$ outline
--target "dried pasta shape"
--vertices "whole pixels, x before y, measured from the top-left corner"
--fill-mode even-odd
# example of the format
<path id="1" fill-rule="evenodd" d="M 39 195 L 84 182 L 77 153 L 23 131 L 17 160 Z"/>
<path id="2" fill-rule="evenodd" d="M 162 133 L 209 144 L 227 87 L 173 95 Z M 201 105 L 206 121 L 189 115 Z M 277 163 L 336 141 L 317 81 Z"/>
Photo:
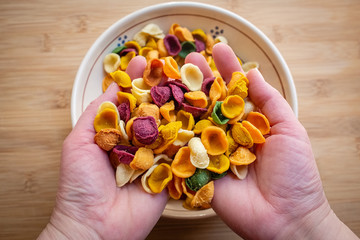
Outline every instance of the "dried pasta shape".
<path id="1" fill-rule="evenodd" d="M 132 58 L 133 59 L 136 55 L 137 54 L 133 51 L 131 51 L 129 52 L 125 55 L 121 57 L 120 66 L 121 70 L 125 71 L 126 70 L 128 65 Z"/>
<path id="2" fill-rule="evenodd" d="M 96 134 L 94 138 L 95 143 L 101 148 L 106 151 L 109 151 L 114 147 L 121 142 L 122 136 L 121 132 L 118 130 L 114 128 L 104 128 L 106 129 L 102 129 L 98 132 Z"/>
<path id="3" fill-rule="evenodd" d="M 221 155 L 210 156 L 210 162 L 208 167 L 207 168 L 209 171 L 221 174 L 228 170 L 230 166 L 230 162 L 229 158 L 225 155 L 223 154 L 219 154 Z"/>
<path id="4" fill-rule="evenodd" d="M 250 112 L 247 117 L 246 120 L 253 124 L 256 128 L 258 128 L 263 135 L 270 133 L 270 124 L 266 116 L 261 113 L 257 112 Z"/>
<path id="5" fill-rule="evenodd" d="M 165 163 L 162 163 L 155 168 L 151 174 L 148 179 L 148 185 L 152 192 L 157 193 L 163 192 L 162 191 L 172 179 L 173 177 L 170 165 Z"/>
<path id="6" fill-rule="evenodd" d="M 190 149 L 190 160 L 191 162 L 196 168 L 203 169 L 207 168 L 209 164 L 210 160 L 206 149 L 202 143 L 200 138 L 198 137 L 193 137 L 188 143 L 188 145 Z"/>
<path id="7" fill-rule="evenodd" d="M 173 160 L 170 158 L 165 154 L 159 154 L 155 156 L 154 159 L 154 164 L 166 163 L 170 164 Z"/>
<path id="8" fill-rule="evenodd" d="M 201 137 L 201 141 L 207 151 L 208 155 L 217 155 L 225 153 L 228 148 L 228 141 L 225 133 L 221 128 L 214 126 L 209 126 L 202 131 Z"/>
<path id="9" fill-rule="evenodd" d="M 256 111 L 256 107 L 254 103 L 248 98 L 245 98 L 244 100 L 245 104 L 244 109 L 244 114 L 241 119 L 242 120 L 246 119 L 248 115 L 250 112 L 254 112 Z"/>
<path id="10" fill-rule="evenodd" d="M 208 104 L 207 97 L 204 92 L 200 91 L 194 91 L 190 92 L 186 92 L 184 95 L 185 99 L 192 105 L 196 107 L 202 108 L 206 108 Z"/>
<path id="11" fill-rule="evenodd" d="M 223 102 L 219 101 L 217 101 L 213 109 L 211 116 L 214 122 L 219 125 L 223 125 L 227 123 L 229 120 L 229 118 L 225 117 L 222 112 L 221 110 Z"/>
<path id="12" fill-rule="evenodd" d="M 228 130 L 226 134 L 229 146 L 228 147 L 227 152 L 226 150 L 225 155 L 229 157 L 230 155 L 231 154 L 237 149 L 239 145 L 233 138 L 230 130 Z"/>
<path id="13" fill-rule="evenodd" d="M 94 120 L 94 127 L 96 132 L 98 132 L 103 129 L 110 128 L 118 129 L 119 120 L 117 112 L 115 110 L 108 108 L 106 108 L 101 111 L 101 112 L 97 114 Z"/>
<path id="14" fill-rule="evenodd" d="M 203 80 L 203 75 L 200 69 L 196 65 L 189 63 L 187 63 L 183 65 L 180 70 L 181 78 L 182 82 L 192 91 L 197 91 L 201 90 L 201 88 Z"/>
<path id="15" fill-rule="evenodd" d="M 137 117 L 132 117 L 134 118 L 130 118 L 128 122 L 127 122 L 125 126 L 125 130 L 129 140 L 132 140 L 133 134 L 132 130 L 133 122 L 136 118 Z"/>
<path id="16" fill-rule="evenodd" d="M 122 135 L 122 140 L 123 141 L 119 142 L 125 145 L 128 145 L 129 143 L 129 138 L 126 132 L 125 127 L 126 125 L 124 121 L 122 120 L 120 120 L 119 123 L 119 129 Z"/>
<path id="17" fill-rule="evenodd" d="M 117 70 L 119 68 L 120 64 L 120 56 L 118 54 L 114 53 L 110 53 L 106 55 L 103 61 L 103 66 L 106 73 L 110 73 Z"/>
<path id="18" fill-rule="evenodd" d="M 190 148 L 188 147 L 183 147 L 179 149 L 179 150 L 175 156 L 175 157 L 171 165 L 171 167 L 173 174 L 181 178 L 186 178 L 190 177 L 195 173 L 196 169 L 196 168 L 190 161 Z"/>
<path id="19" fill-rule="evenodd" d="M 130 167 L 135 170 L 146 170 L 150 168 L 153 165 L 154 161 L 154 155 L 152 150 L 147 148 L 141 147 L 136 151 L 136 152 L 133 159 L 130 164 Z"/>
<path id="20" fill-rule="evenodd" d="M 242 114 L 244 110 L 245 101 L 239 96 L 237 95 L 231 95 L 227 97 L 226 97 L 221 106 L 221 111 L 224 116 L 230 119 L 232 119 Z"/>
<path id="21" fill-rule="evenodd" d="M 158 125 L 160 124 L 160 110 L 158 106 L 154 104 L 143 102 L 145 103 L 142 103 L 134 110 L 133 115 L 135 117 L 143 117 L 150 116 L 154 117 L 155 120 Z"/>
<path id="22" fill-rule="evenodd" d="M 137 99 L 131 94 L 130 93 L 122 92 L 117 92 L 118 101 L 119 105 L 123 103 L 128 103 L 130 107 L 130 111 L 133 112 L 133 111 L 136 106 Z"/>
<path id="23" fill-rule="evenodd" d="M 243 122 L 242 120 L 242 125 L 247 129 L 250 134 L 252 138 L 254 143 L 259 144 L 265 143 L 265 139 L 260 130 L 256 128 L 253 124 L 248 121 L 244 120 Z"/>
<path id="24" fill-rule="evenodd" d="M 153 50 L 151 47 L 142 47 L 139 52 L 139 56 L 140 55 L 146 58 L 149 52 Z"/>
<path id="25" fill-rule="evenodd" d="M 248 173 L 248 165 L 235 165 L 231 164 L 230 167 L 231 170 L 235 176 L 241 180 L 245 179 Z"/>
<path id="26" fill-rule="evenodd" d="M 163 62 L 158 59 L 151 59 L 151 60 L 147 62 L 147 65 L 144 71 L 143 75 L 143 79 L 145 83 L 149 86 L 154 86 L 158 85 L 161 81 L 163 73 Z"/>
<path id="27" fill-rule="evenodd" d="M 164 119 L 165 118 L 168 122 L 172 122 L 176 121 L 175 108 L 174 102 L 172 99 L 171 101 L 166 103 L 162 106 L 160 108 L 160 112 Z"/>
<path id="28" fill-rule="evenodd" d="M 211 208 L 211 205 L 210 204 L 213 198 L 214 194 L 214 183 L 215 182 L 211 181 L 210 182 L 197 191 L 194 197 L 191 201 L 190 207 L 195 208 L 206 209 Z"/>
<path id="29" fill-rule="evenodd" d="M 236 82 L 240 81 L 244 81 L 246 84 L 247 87 L 249 85 L 249 81 L 244 73 L 240 72 L 233 72 L 232 75 L 231 79 L 227 85 L 227 87 L 228 89 L 232 87 L 236 84 Z"/>
<path id="30" fill-rule="evenodd" d="M 197 39 L 201 40 L 202 42 L 206 42 L 207 40 L 207 36 L 205 32 L 201 29 L 196 29 L 191 32 L 194 38 Z"/>
<path id="31" fill-rule="evenodd" d="M 131 83 L 131 79 L 129 75 L 125 72 L 120 70 L 118 70 L 111 73 L 110 74 L 113 79 L 119 86 L 124 88 L 128 88 L 132 86 Z"/>
<path id="32" fill-rule="evenodd" d="M 141 47 L 144 47 L 146 44 L 147 40 L 149 36 L 147 33 L 140 31 L 138 32 L 133 36 L 133 40 L 137 42 Z"/>
<path id="33" fill-rule="evenodd" d="M 176 117 L 177 121 L 181 121 L 182 123 L 182 129 L 187 130 L 192 130 L 194 126 L 195 122 L 194 118 L 191 113 L 187 112 L 183 110 L 179 110 Z"/>
<path id="34" fill-rule="evenodd" d="M 125 43 L 124 42 L 124 46 L 126 46 L 128 48 L 132 48 L 136 50 L 138 54 L 139 52 L 141 48 L 141 47 L 137 41 L 129 41 Z"/>
<path id="35" fill-rule="evenodd" d="M 231 133 L 235 141 L 236 142 L 245 147 L 247 147 L 249 148 L 253 146 L 253 140 L 250 134 L 246 128 L 239 122 L 233 124 L 231 129 Z"/>
<path id="36" fill-rule="evenodd" d="M 157 166 L 160 166 L 157 164 L 155 164 L 147 170 L 144 175 L 142 175 L 141 179 L 141 183 L 143 188 L 145 192 L 153 194 L 153 193 L 148 184 L 148 179 L 149 177 Z"/>
<path id="37" fill-rule="evenodd" d="M 169 146 L 173 144 L 177 137 L 179 129 L 181 128 L 182 124 L 180 121 L 175 121 L 177 122 L 171 122 L 161 128 L 160 133 L 160 135 L 163 140 L 162 144 L 158 147 L 159 148 L 154 149 L 154 153 L 157 154 L 159 154 L 166 150 Z"/>
<path id="38" fill-rule="evenodd" d="M 120 119 L 119 113 L 117 108 L 115 104 L 113 102 L 109 101 L 105 101 L 101 103 L 97 110 L 97 114 L 98 114 L 102 111 L 107 108 L 110 109 L 114 110 L 117 114 L 118 115 L 118 119 Z"/>
<path id="39" fill-rule="evenodd" d="M 176 26 L 174 33 L 177 38 L 182 42 L 187 41 L 192 41 L 193 43 L 194 39 L 190 31 L 185 27 L 178 26 L 177 28 Z"/>
<path id="40" fill-rule="evenodd" d="M 151 36 L 158 36 L 162 34 L 163 34 L 163 32 L 161 28 L 156 24 L 152 23 L 151 23 L 147 25 L 140 31 L 146 33 Z"/>
<path id="41" fill-rule="evenodd" d="M 259 63 L 257 62 L 247 62 L 243 64 L 242 67 L 245 73 L 249 72 L 252 69 L 259 69 Z"/>
<path id="42" fill-rule="evenodd" d="M 210 126 L 214 126 L 214 125 L 211 121 L 207 119 L 202 119 L 204 120 L 201 120 L 196 123 L 194 128 L 193 131 L 195 134 L 199 134 L 203 132 L 202 131 L 206 128 Z"/>
<path id="43" fill-rule="evenodd" d="M 157 42 L 157 49 L 160 57 L 164 57 L 169 56 L 169 54 L 165 46 L 164 39 L 159 39 Z"/>
<path id="44" fill-rule="evenodd" d="M 252 153 L 249 149 L 241 146 L 239 146 L 234 153 L 231 154 L 229 158 L 231 164 L 236 165 L 248 165 L 255 161 L 256 159 L 256 155 Z"/>
<path id="45" fill-rule="evenodd" d="M 172 199 L 179 200 L 182 195 L 183 191 L 181 183 L 182 183 L 182 178 L 180 178 L 173 174 L 173 178 L 169 183 L 167 186 L 169 195 Z"/>
<path id="46" fill-rule="evenodd" d="M 180 71 L 179 71 L 177 62 L 172 58 L 174 57 L 168 56 L 170 57 L 165 57 L 164 62 L 165 60 L 165 63 L 163 67 L 163 70 L 166 76 L 170 78 L 176 79 L 180 79 L 181 78 Z"/>
<path id="47" fill-rule="evenodd" d="M 205 50 L 207 54 L 212 55 L 212 49 L 214 44 L 214 40 L 211 34 L 209 32 L 207 35 L 207 39 L 205 43 L 206 47 L 206 49 Z"/>
<path id="48" fill-rule="evenodd" d="M 150 37 L 147 41 L 146 45 L 145 46 L 155 50 L 157 50 L 157 45 L 156 41 L 154 37 Z"/>
<path id="49" fill-rule="evenodd" d="M 137 103 L 140 104 L 143 102 L 151 102 L 152 100 L 150 92 L 151 88 L 151 86 L 147 85 L 144 80 L 143 78 L 137 78 L 132 81 L 132 87 L 131 91 L 134 98 L 135 97 L 137 99 Z"/>
<path id="50" fill-rule="evenodd" d="M 186 179 L 182 179 L 181 185 L 182 187 L 183 192 L 187 197 L 192 199 L 194 197 L 195 193 L 195 192 L 190 189 L 187 185 L 186 183 Z"/>
<path id="51" fill-rule="evenodd" d="M 199 190 L 204 186 L 211 181 L 211 172 L 206 169 L 196 169 L 196 172 L 190 177 L 185 180 L 186 185 L 190 190 L 195 191 L 195 192 Z"/>
<path id="52" fill-rule="evenodd" d="M 104 78 L 102 84 L 102 88 L 103 92 L 105 92 L 109 86 L 110 86 L 113 81 L 114 83 L 114 81 L 110 74 L 107 74 Z"/>
<path id="53" fill-rule="evenodd" d="M 130 166 L 126 164 L 121 163 L 117 166 L 116 171 L 116 184 L 118 187 L 122 187 L 123 186 L 127 183 L 128 183 L 131 177 L 135 170 L 130 167 Z"/>
<path id="54" fill-rule="evenodd" d="M 221 42 L 227 44 L 228 44 L 228 40 L 223 36 L 217 36 L 214 41 L 215 44 Z"/>
<path id="55" fill-rule="evenodd" d="M 194 132 L 192 131 L 181 129 L 179 129 L 177 138 L 176 139 L 173 144 L 173 145 L 182 147 L 182 146 L 186 145 L 191 138 L 194 137 Z"/>

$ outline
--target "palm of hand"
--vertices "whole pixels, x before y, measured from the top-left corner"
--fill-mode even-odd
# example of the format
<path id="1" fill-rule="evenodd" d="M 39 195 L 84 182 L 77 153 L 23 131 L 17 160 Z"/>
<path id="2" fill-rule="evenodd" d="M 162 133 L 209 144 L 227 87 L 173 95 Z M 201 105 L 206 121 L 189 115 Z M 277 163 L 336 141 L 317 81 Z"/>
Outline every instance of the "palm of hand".
<path id="1" fill-rule="evenodd" d="M 116 187 L 114 172 L 113 168 L 110 163 L 106 152 L 99 148 L 93 141 L 94 132 L 91 122 L 94 117 L 84 116 L 80 121 L 90 121 L 86 124 L 82 123 L 77 126 L 64 142 L 59 191 L 57 197 L 57 210 L 67 209 L 63 213 L 74 219 L 92 228 L 104 239 L 121 238 L 131 238 L 136 239 L 147 235 L 160 216 L 167 200 L 166 193 L 155 195 L 151 195 L 142 190 L 140 184 L 130 184 L 120 188 Z M 143 218 L 151 219 L 144 224 Z M 108 93 L 112 96 L 117 96 L 113 93 Z M 99 104 L 94 103 L 90 108 Z M 116 92 L 118 89 L 109 91 Z M 99 99 L 98 102 L 104 101 Z"/>

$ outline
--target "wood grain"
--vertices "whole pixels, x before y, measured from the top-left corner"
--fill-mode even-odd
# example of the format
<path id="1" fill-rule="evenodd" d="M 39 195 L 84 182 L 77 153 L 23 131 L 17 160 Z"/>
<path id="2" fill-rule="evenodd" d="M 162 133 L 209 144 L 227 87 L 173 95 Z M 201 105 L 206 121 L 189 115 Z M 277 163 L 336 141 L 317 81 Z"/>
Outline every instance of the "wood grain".
<path id="1" fill-rule="evenodd" d="M 54 203 L 59 173 L 59 164 L 63 140 L 71 130 L 70 111 L 70 102 L 72 86 L 78 66 L 90 46 L 105 29 L 120 18 L 140 8 L 165 1 L 158 0 L 148 1 L 101 1 L 89 0 L 70 1 L 20 0 L 16 1 L 2 0 L 0 4 L 0 180 L 0 239 L 34 239 L 48 222 Z M 201 2 L 213 4 L 235 12 L 260 28 L 277 46 L 287 62 L 295 80 L 299 103 L 299 119 L 308 131 L 327 197 L 336 214 L 360 237 L 360 230 L 360 66 L 360 5 L 358 0 L 286 0 L 264 1 L 211 0 Z M 186 239 L 196 239 L 200 237 L 210 239 L 239 239 L 217 216 L 209 219 L 188 221 L 168 219 L 161 219 L 147 239 Z"/>

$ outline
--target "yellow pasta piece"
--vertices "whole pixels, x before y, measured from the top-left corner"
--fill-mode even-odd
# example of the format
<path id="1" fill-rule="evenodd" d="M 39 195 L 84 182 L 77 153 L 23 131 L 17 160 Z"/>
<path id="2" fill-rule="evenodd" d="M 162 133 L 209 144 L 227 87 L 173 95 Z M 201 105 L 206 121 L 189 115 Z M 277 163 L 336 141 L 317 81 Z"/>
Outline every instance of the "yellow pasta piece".
<path id="1" fill-rule="evenodd" d="M 137 99 L 131 94 L 130 93 L 122 92 L 117 92 L 118 102 L 119 106 L 122 103 L 129 103 L 131 113 L 132 112 L 136 106 Z"/>
<path id="2" fill-rule="evenodd" d="M 120 57 L 118 54 L 114 53 L 110 53 L 106 55 L 103 61 L 103 66 L 106 73 L 110 73 L 117 70 L 119 67 L 121 62 Z"/>
<path id="3" fill-rule="evenodd" d="M 148 179 L 148 185 L 152 192 L 157 193 L 163 192 L 162 191 L 172 179 L 173 177 L 170 165 L 166 164 L 167 163 L 162 163 L 154 169 L 154 170 L 151 174 Z"/>
<path id="4" fill-rule="evenodd" d="M 201 29 L 196 29 L 191 32 L 194 37 L 195 38 L 200 40 L 204 42 L 204 44 L 207 40 L 207 36 L 205 32 Z"/>
<path id="5" fill-rule="evenodd" d="M 210 162 L 208 167 L 207 168 L 208 170 L 219 174 L 223 173 L 229 169 L 230 165 L 230 161 L 228 157 L 226 155 L 222 154 L 221 155 L 209 156 L 210 158 Z"/>
<path id="6" fill-rule="evenodd" d="M 125 56 L 121 57 L 120 65 L 120 69 L 124 71 L 126 70 L 128 65 L 132 58 L 134 58 L 136 55 L 136 53 L 132 51 L 130 52 L 128 52 Z"/>
<path id="7" fill-rule="evenodd" d="M 113 109 L 107 108 L 106 108 L 97 114 L 94 120 L 94 127 L 96 132 L 98 132 L 103 129 L 110 128 L 112 128 L 117 129 L 119 120 L 117 113 Z"/>
<path id="8" fill-rule="evenodd" d="M 211 121 L 207 119 L 202 119 L 204 120 L 201 120 L 196 123 L 194 128 L 193 131 L 196 134 L 200 134 L 203 130 L 209 126 L 215 126 L 215 124 L 211 122 Z"/>
<path id="9" fill-rule="evenodd" d="M 183 192 L 181 182 L 182 184 L 182 178 L 177 177 L 174 173 L 173 176 L 173 178 L 169 183 L 167 186 L 169 195 L 172 198 L 176 200 L 180 199 L 181 196 Z"/>
<path id="10" fill-rule="evenodd" d="M 242 113 L 243 113 L 244 109 L 245 102 L 244 101 L 240 96 L 236 95 L 231 95 L 227 97 L 226 97 L 221 106 L 221 111 L 224 116 L 230 119 L 232 119 L 238 116 Z"/>
<path id="11" fill-rule="evenodd" d="M 226 134 L 229 146 L 228 147 L 227 152 L 226 150 L 225 155 L 229 157 L 230 155 L 231 154 L 237 149 L 239 144 L 235 142 L 235 140 L 233 138 L 230 130 L 228 130 Z"/>
<path id="12" fill-rule="evenodd" d="M 124 42 L 124 46 L 128 47 L 126 48 L 131 48 L 136 49 L 137 52 L 139 52 L 141 48 L 141 47 L 137 41 L 129 41 L 125 43 Z"/>
<path id="13" fill-rule="evenodd" d="M 128 88 L 132 86 L 131 83 L 131 79 L 129 75 L 125 72 L 120 70 L 118 70 L 111 73 L 110 74 L 113 79 L 119 86 L 124 88 Z"/>
<path id="14" fill-rule="evenodd" d="M 155 50 L 157 50 L 157 44 L 154 38 L 152 37 L 150 37 L 147 42 L 145 46 Z"/>
<path id="15" fill-rule="evenodd" d="M 207 39 L 205 43 L 206 48 L 205 50 L 207 54 L 212 55 L 212 49 L 214 44 L 214 40 L 211 34 L 208 33 L 207 35 Z"/>
<path id="16" fill-rule="evenodd" d="M 188 130 L 192 130 L 194 126 L 195 122 L 194 118 L 191 113 L 187 112 L 183 110 L 179 110 L 176 117 L 177 121 L 181 121 L 182 123 L 182 129 Z"/>
<path id="17" fill-rule="evenodd" d="M 107 74 L 104 78 L 102 84 L 102 89 L 104 93 L 113 81 L 114 83 L 114 81 L 110 74 Z"/>
<path id="18" fill-rule="evenodd" d="M 249 148 L 253 146 L 253 141 L 250 134 L 246 128 L 239 122 L 233 124 L 231 130 L 232 137 L 234 138 L 235 142 L 239 143 L 241 145 Z"/>

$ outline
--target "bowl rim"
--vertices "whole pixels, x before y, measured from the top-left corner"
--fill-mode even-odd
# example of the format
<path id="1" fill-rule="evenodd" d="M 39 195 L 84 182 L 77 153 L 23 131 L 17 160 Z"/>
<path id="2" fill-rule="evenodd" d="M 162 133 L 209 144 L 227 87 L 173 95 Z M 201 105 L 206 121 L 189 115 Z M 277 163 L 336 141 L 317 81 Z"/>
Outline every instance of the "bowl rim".
<path id="1" fill-rule="evenodd" d="M 73 85 L 71 100 L 71 117 L 72 127 L 74 127 L 79 117 L 77 114 L 75 105 L 78 98 L 79 91 L 81 86 L 81 76 L 86 69 L 87 64 L 92 58 L 92 53 L 96 51 L 96 49 L 103 47 L 103 43 L 106 39 L 108 35 L 117 30 L 118 26 L 131 20 L 132 19 L 136 20 L 139 15 L 145 15 L 150 12 L 164 10 L 168 8 L 181 7 L 186 7 L 202 9 L 216 12 L 222 15 L 227 15 L 231 18 L 233 18 L 242 23 L 247 27 L 264 42 L 273 54 L 275 59 L 282 68 L 284 79 L 287 79 L 287 86 L 288 90 L 291 94 L 286 96 L 286 98 L 289 102 L 296 117 L 298 117 L 298 105 L 296 88 L 289 68 L 281 54 L 274 44 L 261 30 L 244 18 L 230 11 L 217 6 L 203 3 L 183 1 L 185 2 L 169 2 L 151 5 L 135 11 L 119 19 L 104 31 L 94 42 L 86 53 L 78 69 Z M 217 214 L 212 209 L 206 210 L 202 213 L 198 211 L 194 211 L 194 213 L 186 215 L 178 214 L 174 211 L 165 209 L 161 217 L 181 219 L 198 219 L 212 217 Z"/>

